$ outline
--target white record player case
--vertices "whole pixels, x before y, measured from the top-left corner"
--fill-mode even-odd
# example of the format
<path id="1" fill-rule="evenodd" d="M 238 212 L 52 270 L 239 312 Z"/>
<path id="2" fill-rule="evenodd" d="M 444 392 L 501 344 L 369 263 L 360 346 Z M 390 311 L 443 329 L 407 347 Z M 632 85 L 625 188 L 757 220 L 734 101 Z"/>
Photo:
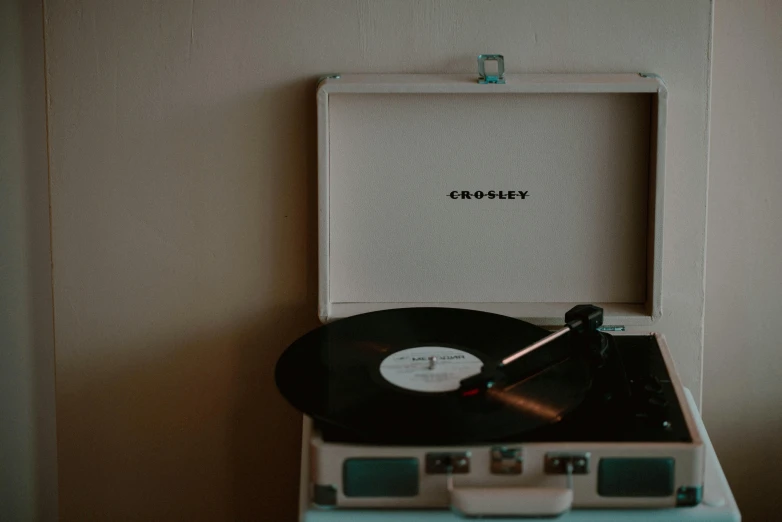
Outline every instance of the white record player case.
<path id="1" fill-rule="evenodd" d="M 423 306 L 457 307 L 499 313 L 541 325 L 562 325 L 565 312 L 579 303 L 593 303 L 605 309 L 605 324 L 648 326 L 662 315 L 662 249 L 665 135 L 667 89 L 659 78 L 647 74 L 524 75 L 505 75 L 505 83 L 482 84 L 472 75 L 347 75 L 322 79 L 317 92 L 319 165 L 319 314 L 323 322 L 376 310 Z M 589 448 L 566 442 L 560 449 L 587 451 L 599 456 L 675 456 L 677 464 L 676 485 L 703 484 L 703 445 L 662 336 L 657 336 L 692 438 L 690 444 L 592 444 Z M 302 463 L 302 501 L 307 504 L 312 480 L 338 484 L 345 457 L 393 455 L 395 449 L 323 442 L 305 417 Z M 592 492 L 591 477 L 583 477 L 566 501 L 576 507 L 658 507 L 675 505 L 673 496 L 650 501 L 630 498 L 607 503 Z M 421 487 L 432 489 L 428 496 L 388 503 L 350 499 L 338 493 L 338 507 L 443 507 L 449 504 L 438 478 L 422 478 Z M 497 480 L 480 475 L 461 484 L 481 488 L 464 502 L 481 502 Z M 533 487 L 531 502 L 541 491 L 534 484 L 552 487 L 541 473 L 527 475 L 515 488 Z M 532 445 L 526 451 L 551 452 L 551 445 Z M 421 448 L 422 455 L 434 448 Z"/>
<path id="2" fill-rule="evenodd" d="M 654 76 L 635 74 L 557 75 L 505 75 L 505 84 L 479 84 L 475 75 L 350 75 L 322 80 L 318 90 L 320 315 L 323 322 L 368 311 L 411 306 L 452 306 L 500 313 L 539 324 L 561 324 L 563 313 L 577 303 L 590 302 L 605 308 L 607 324 L 650 325 L 662 312 L 662 243 L 666 100 L 666 86 Z"/>

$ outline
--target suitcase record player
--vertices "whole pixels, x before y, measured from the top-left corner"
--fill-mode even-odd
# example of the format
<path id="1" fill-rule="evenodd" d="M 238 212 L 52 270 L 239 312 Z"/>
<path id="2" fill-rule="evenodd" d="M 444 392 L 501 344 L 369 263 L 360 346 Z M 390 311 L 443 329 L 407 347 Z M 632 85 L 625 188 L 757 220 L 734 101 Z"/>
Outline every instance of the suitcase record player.
<path id="1" fill-rule="evenodd" d="M 662 226 L 666 99 L 665 84 L 652 74 L 506 75 L 500 55 L 479 56 L 479 75 L 339 75 L 322 79 L 318 88 L 320 259 L 320 315 L 323 325 L 295 341 L 277 361 L 276 382 L 285 398 L 305 415 L 302 465 L 306 503 L 326 509 L 381 508 L 451 509 L 466 516 L 553 516 L 577 508 L 686 508 L 702 501 L 704 447 L 663 336 L 652 328 L 662 312 Z M 485 64 L 497 61 L 497 73 L 487 74 Z"/>

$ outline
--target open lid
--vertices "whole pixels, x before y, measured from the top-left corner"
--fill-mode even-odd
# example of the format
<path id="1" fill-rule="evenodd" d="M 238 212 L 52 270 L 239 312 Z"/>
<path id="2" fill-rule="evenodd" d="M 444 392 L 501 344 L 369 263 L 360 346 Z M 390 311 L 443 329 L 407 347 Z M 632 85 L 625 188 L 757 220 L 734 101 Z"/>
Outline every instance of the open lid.
<path id="1" fill-rule="evenodd" d="M 418 306 L 449 306 L 494 312 L 541 324 L 562 324 L 565 311 L 585 301 L 604 307 L 606 324 L 648 325 L 661 315 L 662 213 L 666 91 L 660 79 L 639 74 L 599 75 L 506 75 L 503 83 L 480 83 L 471 75 L 349 75 L 323 80 L 318 88 L 320 272 L 319 314 L 323 322 L 373 310 Z"/>

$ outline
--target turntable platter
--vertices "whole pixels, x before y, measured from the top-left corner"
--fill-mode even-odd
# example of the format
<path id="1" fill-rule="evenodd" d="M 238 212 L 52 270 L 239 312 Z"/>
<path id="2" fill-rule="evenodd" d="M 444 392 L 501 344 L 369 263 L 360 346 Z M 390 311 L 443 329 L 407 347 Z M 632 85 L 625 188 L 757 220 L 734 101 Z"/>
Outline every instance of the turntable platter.
<path id="1" fill-rule="evenodd" d="M 281 392 L 294 407 L 317 420 L 353 434 L 370 438 L 382 437 L 403 444 L 453 444 L 497 440 L 557 422 L 581 403 L 591 386 L 591 372 L 584 359 L 573 355 L 566 340 L 558 341 L 528 356 L 514 368 L 513 385 L 493 389 L 484 396 L 472 399 L 459 393 L 459 383 L 463 378 L 479 373 L 483 365 L 496 363 L 506 356 L 546 336 L 546 330 L 528 323 L 497 314 L 452 308 L 402 308 L 361 314 L 321 326 L 295 341 L 281 356 L 276 367 L 276 383 Z"/>

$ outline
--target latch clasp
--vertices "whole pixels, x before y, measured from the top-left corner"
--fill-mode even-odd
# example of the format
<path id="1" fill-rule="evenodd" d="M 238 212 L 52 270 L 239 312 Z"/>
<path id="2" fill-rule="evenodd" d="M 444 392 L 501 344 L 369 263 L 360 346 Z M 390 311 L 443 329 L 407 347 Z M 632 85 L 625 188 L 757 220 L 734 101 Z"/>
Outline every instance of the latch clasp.
<path id="1" fill-rule="evenodd" d="M 482 54 L 477 56 L 478 66 L 478 72 L 479 76 L 478 81 L 479 84 L 505 84 L 504 73 L 504 59 L 503 55 L 497 54 Z M 485 62 L 494 60 L 497 64 L 497 70 L 496 74 L 486 74 L 486 69 Z"/>

